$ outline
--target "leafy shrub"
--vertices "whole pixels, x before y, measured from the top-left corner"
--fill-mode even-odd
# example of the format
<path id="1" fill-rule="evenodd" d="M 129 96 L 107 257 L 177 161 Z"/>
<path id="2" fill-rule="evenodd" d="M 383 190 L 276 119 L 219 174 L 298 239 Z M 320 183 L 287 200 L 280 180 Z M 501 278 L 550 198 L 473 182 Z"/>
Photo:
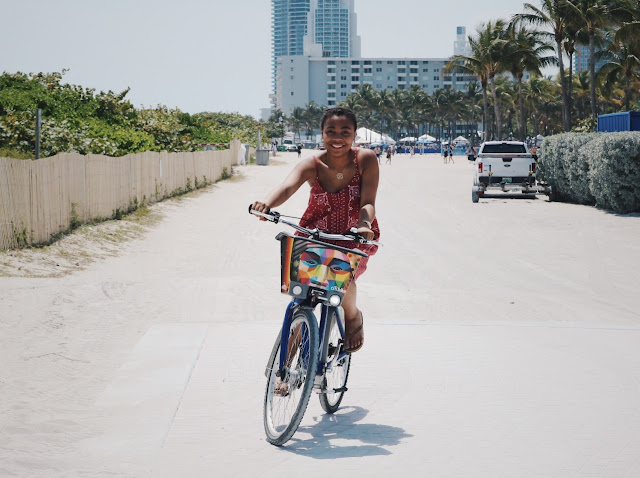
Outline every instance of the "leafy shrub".
<path id="1" fill-rule="evenodd" d="M 589 166 L 590 189 L 597 207 L 623 214 L 634 212 L 640 212 L 640 132 L 620 132 L 618 133 L 600 133 L 589 144 L 584 146 L 580 151 L 587 159 Z"/>
<path id="2" fill-rule="evenodd" d="M 228 143 L 235 138 L 254 145 L 259 130 L 264 130 L 264 125 L 249 116 L 243 116 L 237 113 L 197 113 L 192 115 L 160 105 L 156 107 L 136 110 L 126 98 L 129 89 L 116 93 L 109 91 L 96 93 L 95 90 L 76 85 L 62 84 L 63 73 L 4 73 L 0 75 L 0 147 L 12 152 L 13 158 L 21 154 L 33 158 L 35 146 L 35 118 L 37 108 L 42 109 L 41 158 L 65 152 L 90 153 L 117 156 L 144 151 L 161 151 L 180 152 L 201 150 L 200 143 Z"/>
<path id="3" fill-rule="evenodd" d="M 540 155 L 540 177 L 553 186 L 554 196 L 558 200 L 581 204 L 595 205 L 595 199 L 591 193 L 589 186 L 589 165 L 581 148 L 597 137 L 597 133 L 565 133 L 546 138 L 541 148 Z"/>
<path id="4" fill-rule="evenodd" d="M 26 153 L 19 150 L 7 147 L 0 147 L 0 158 L 26 159 L 35 159 L 35 153 Z"/>
<path id="5" fill-rule="evenodd" d="M 154 148 L 154 137 L 147 133 L 116 125 L 111 125 L 103 121 L 95 120 L 91 120 L 88 125 L 88 129 L 86 135 L 89 141 L 88 148 L 90 153 L 97 154 L 102 154 L 112 156 L 121 156 L 125 154 L 152 151 Z"/>
<path id="6" fill-rule="evenodd" d="M 545 138 L 538 153 L 538 164 L 537 179 L 547 182 L 552 187 L 555 200 L 564 200 L 568 199 L 570 187 L 568 176 L 562 159 L 565 148 L 565 138 L 568 134 L 561 134 Z"/>

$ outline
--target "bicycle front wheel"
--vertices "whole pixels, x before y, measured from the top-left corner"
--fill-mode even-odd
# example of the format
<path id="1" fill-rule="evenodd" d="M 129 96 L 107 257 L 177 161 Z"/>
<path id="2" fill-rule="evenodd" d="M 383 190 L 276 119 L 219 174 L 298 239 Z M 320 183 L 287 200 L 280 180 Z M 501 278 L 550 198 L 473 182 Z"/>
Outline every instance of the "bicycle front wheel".
<path id="1" fill-rule="evenodd" d="M 264 406 L 264 426 L 267 438 L 270 443 L 279 446 L 287 442 L 293 435 L 297 429 L 307 407 L 310 396 L 312 392 L 317 367 L 318 331 L 317 320 L 310 309 L 298 309 L 294 313 L 289 332 L 290 337 L 287 356 L 283 370 L 279 371 L 281 349 L 278 345 L 277 352 L 269 365 L 268 381 L 265 393 Z M 282 340 L 278 337 L 278 343 Z"/>
<path id="2" fill-rule="evenodd" d="M 350 368 L 351 354 L 346 354 L 342 359 L 337 360 L 343 349 L 342 342 L 343 338 L 337 323 L 340 319 L 337 312 L 333 311 L 328 314 L 326 327 L 328 328 L 328 347 L 326 360 L 327 364 L 323 382 L 323 390 L 319 396 L 320 403 L 324 411 L 328 413 L 333 413 L 338 410 L 340 404 L 346 391 L 346 386 Z"/>

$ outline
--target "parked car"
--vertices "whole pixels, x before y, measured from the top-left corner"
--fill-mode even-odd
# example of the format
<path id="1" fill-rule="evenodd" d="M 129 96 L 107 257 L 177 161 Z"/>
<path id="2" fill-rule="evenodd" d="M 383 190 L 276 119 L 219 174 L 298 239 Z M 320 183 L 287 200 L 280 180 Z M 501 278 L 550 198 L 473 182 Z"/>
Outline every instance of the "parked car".
<path id="1" fill-rule="evenodd" d="M 297 152 L 297 148 L 298 148 L 296 144 L 286 144 L 285 147 L 287 152 Z"/>
<path id="2" fill-rule="evenodd" d="M 537 156 L 531 153 L 524 142 L 512 141 L 489 141 L 482 144 L 474 163 L 474 176 L 472 190 L 472 201 L 476 203 L 486 195 L 504 195 L 523 194 L 530 195 L 543 194 L 551 197 L 551 187 L 547 185 L 538 183 L 536 179 Z"/>

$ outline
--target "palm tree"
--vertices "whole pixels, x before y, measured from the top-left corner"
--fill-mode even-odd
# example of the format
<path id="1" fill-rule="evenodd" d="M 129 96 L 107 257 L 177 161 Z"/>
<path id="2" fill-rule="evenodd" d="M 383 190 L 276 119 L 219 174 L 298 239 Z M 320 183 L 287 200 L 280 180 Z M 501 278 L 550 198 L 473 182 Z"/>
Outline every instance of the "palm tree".
<path id="1" fill-rule="evenodd" d="M 491 88 L 494 105 L 496 128 L 497 134 L 496 139 L 503 139 L 502 134 L 502 118 L 498 93 L 496 89 L 495 79 L 497 75 L 505 71 L 505 58 L 503 54 L 507 44 L 506 37 L 506 23 L 500 19 L 493 22 L 488 22 L 485 29 L 481 34 L 481 39 L 486 49 L 486 61 L 485 65 L 487 69 L 489 82 L 492 88 Z"/>
<path id="2" fill-rule="evenodd" d="M 371 84 L 363 84 L 357 88 L 354 94 L 358 105 L 359 113 L 359 118 L 363 125 L 368 128 L 373 127 L 373 114 L 375 110 L 376 97 L 377 93 Z"/>
<path id="3" fill-rule="evenodd" d="M 507 32 L 508 42 L 505 49 L 505 56 L 504 61 L 506 69 L 511 73 L 516 80 L 518 92 L 518 101 L 517 116 L 519 128 L 519 136 L 521 141 L 526 140 L 526 124 L 524 112 L 524 99 L 522 91 L 522 82 L 525 71 L 536 76 L 541 76 L 541 68 L 555 63 L 555 58 L 545 55 L 554 49 L 549 44 L 543 41 L 539 33 L 535 31 L 528 30 L 522 26 L 518 27 L 511 25 Z"/>
<path id="4" fill-rule="evenodd" d="M 606 51 L 608 61 L 599 69 L 597 77 L 599 81 L 604 82 L 604 92 L 611 91 L 617 82 L 621 83 L 624 90 L 624 105 L 625 109 L 629 109 L 634 90 L 634 85 L 640 76 L 640 49 L 638 44 L 622 44 L 616 45 L 614 42 Z"/>
<path id="5" fill-rule="evenodd" d="M 349 94 L 345 99 L 345 100 L 340 102 L 340 106 L 350 109 L 352 111 L 357 114 L 359 113 L 359 107 L 360 107 L 357 95 L 351 94 Z"/>
<path id="6" fill-rule="evenodd" d="M 470 81 L 464 93 L 465 110 L 463 114 L 463 119 L 468 123 L 467 136 L 471 138 L 471 144 L 475 146 L 477 139 L 477 125 L 482 119 L 482 92 L 479 84 L 475 81 Z"/>
<path id="7" fill-rule="evenodd" d="M 286 117 L 282 110 L 278 109 L 272 112 L 268 120 L 268 122 L 278 125 L 277 130 L 281 139 L 281 145 L 284 137 L 285 130 L 284 126 L 286 121 Z"/>
<path id="8" fill-rule="evenodd" d="M 299 140 L 301 139 L 300 136 L 301 131 L 305 128 L 305 112 L 303 108 L 295 106 L 293 109 L 290 117 L 289 117 L 287 122 L 292 132 L 297 135 Z"/>
<path id="9" fill-rule="evenodd" d="M 449 134 L 449 141 L 453 140 L 457 129 L 457 123 L 462 117 L 464 109 L 463 93 L 456 90 L 450 87 L 447 87 L 439 91 L 439 105 L 441 109 L 441 114 L 443 121 L 445 121 L 447 125 Z"/>
<path id="10" fill-rule="evenodd" d="M 573 78 L 573 85 L 572 89 L 574 92 L 577 108 L 578 118 L 584 119 L 586 110 L 591 97 L 590 72 L 585 70 L 579 72 L 579 74 Z"/>
<path id="11" fill-rule="evenodd" d="M 506 126 L 506 130 L 509 131 L 509 135 L 504 134 L 506 138 L 511 139 L 515 130 L 513 124 L 515 115 L 517 125 L 519 126 L 518 119 L 518 105 L 517 84 L 515 83 L 505 76 L 499 76 L 496 80 L 496 93 L 500 102 L 503 121 L 503 130 Z"/>
<path id="12" fill-rule="evenodd" d="M 542 32 L 539 34 L 547 36 L 555 41 L 557 58 L 560 74 L 560 80 L 562 95 L 562 114 L 564 131 L 571 131 L 571 113 L 569 109 L 569 102 L 567 85 L 563 57 L 563 43 L 566 37 L 566 27 L 567 25 L 565 4 L 567 0 L 542 0 L 541 7 L 539 8 L 529 3 L 524 4 L 525 13 L 517 14 L 512 18 L 512 24 L 526 23 L 542 27 L 550 28 L 551 32 Z"/>
<path id="13" fill-rule="evenodd" d="M 389 127 L 391 123 L 391 119 L 393 108 L 392 100 L 387 90 L 377 91 L 374 97 L 374 109 L 377 120 L 377 128 L 381 136 L 386 133 L 389 133 Z"/>
<path id="14" fill-rule="evenodd" d="M 418 137 L 420 136 L 420 125 L 429 123 L 428 119 L 432 113 L 432 97 L 425 92 L 422 88 L 414 84 L 408 91 L 406 97 L 406 109 L 409 110 L 406 116 L 407 126 L 406 130 L 411 136 Z"/>
<path id="15" fill-rule="evenodd" d="M 307 137 L 310 137 L 317 128 L 320 123 L 321 118 L 324 112 L 324 109 L 318 105 L 312 100 L 307 106 L 304 112 L 304 126 L 306 131 Z"/>
<path id="16" fill-rule="evenodd" d="M 446 65 L 442 72 L 447 73 L 458 71 L 470 74 L 475 75 L 478 79 L 482 88 L 483 98 L 483 139 L 487 140 L 488 116 L 488 97 L 487 92 L 492 61 L 491 56 L 491 48 L 493 40 L 493 24 L 489 23 L 478 28 L 475 36 L 468 36 L 471 52 L 470 56 L 458 55 L 454 55 Z"/>
<path id="17" fill-rule="evenodd" d="M 568 108 L 570 112 L 573 112 L 573 95 L 572 91 L 573 85 L 574 56 L 576 51 L 576 44 L 581 43 L 588 42 L 583 32 L 580 18 L 575 15 L 568 15 L 566 28 L 565 31 L 565 39 L 563 43 L 564 50 L 569 59 L 567 88 L 568 98 Z"/>
<path id="18" fill-rule="evenodd" d="M 444 131 L 444 118 L 446 110 L 448 106 L 447 99 L 444 94 L 444 89 L 437 89 L 431 97 L 431 111 L 434 117 L 432 120 L 436 128 L 437 135 L 435 136 L 439 139 L 443 138 L 445 134 Z"/>
<path id="19" fill-rule="evenodd" d="M 526 84 L 524 88 L 524 98 L 526 107 L 530 112 L 530 116 L 532 123 L 532 134 L 535 138 L 540 132 L 540 126 L 550 122 L 549 114 L 554 108 L 545 108 L 557 100 L 557 85 L 548 78 L 538 77 L 532 77 Z"/>
<path id="20" fill-rule="evenodd" d="M 407 94 L 405 90 L 397 89 L 393 89 L 389 94 L 390 107 L 389 114 L 389 131 L 395 139 L 398 139 L 401 127 L 401 112 L 405 109 L 405 105 L 407 100 Z"/>
<path id="21" fill-rule="evenodd" d="M 597 110 L 595 86 L 595 39 L 598 32 L 611 24 L 613 20 L 611 15 L 610 6 L 611 1 L 603 0 L 571 0 L 566 2 L 567 15 L 576 17 L 582 25 L 582 29 L 588 36 L 589 60 L 589 71 L 591 83 L 590 82 L 591 89 L 590 93 L 591 97 L 591 112 L 593 118 L 597 117 Z"/>

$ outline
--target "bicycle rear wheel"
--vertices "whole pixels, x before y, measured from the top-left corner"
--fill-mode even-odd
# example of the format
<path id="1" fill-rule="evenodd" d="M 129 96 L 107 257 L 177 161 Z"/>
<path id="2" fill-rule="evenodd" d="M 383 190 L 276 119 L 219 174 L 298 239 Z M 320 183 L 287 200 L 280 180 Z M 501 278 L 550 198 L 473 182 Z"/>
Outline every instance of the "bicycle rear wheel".
<path id="1" fill-rule="evenodd" d="M 323 390 L 319 396 L 320 403 L 324 411 L 328 413 L 333 413 L 338 410 L 340 404 L 346 391 L 346 387 L 351 361 L 351 354 L 346 354 L 342 359 L 334 361 L 336 357 L 342 350 L 341 342 L 343 338 L 337 323 L 340 319 L 337 312 L 333 311 L 328 314 L 326 326 L 328 330 L 328 349 L 326 361 L 329 368 L 325 372 L 323 383 Z"/>
<path id="2" fill-rule="evenodd" d="M 298 309 L 294 313 L 290 329 L 289 351 L 283 370 L 279 377 L 280 350 L 279 346 L 269 367 L 268 380 L 265 393 L 263 418 L 267 441 L 274 445 L 281 446 L 291 438 L 297 429 L 307 407 L 314 383 L 317 367 L 318 331 L 317 320 L 310 309 Z M 280 336 L 276 341 L 280 343 Z"/>

